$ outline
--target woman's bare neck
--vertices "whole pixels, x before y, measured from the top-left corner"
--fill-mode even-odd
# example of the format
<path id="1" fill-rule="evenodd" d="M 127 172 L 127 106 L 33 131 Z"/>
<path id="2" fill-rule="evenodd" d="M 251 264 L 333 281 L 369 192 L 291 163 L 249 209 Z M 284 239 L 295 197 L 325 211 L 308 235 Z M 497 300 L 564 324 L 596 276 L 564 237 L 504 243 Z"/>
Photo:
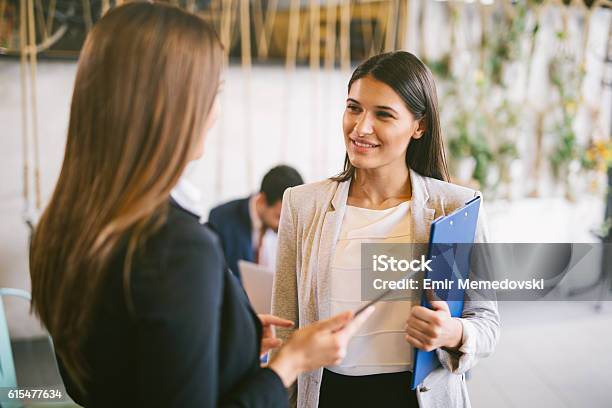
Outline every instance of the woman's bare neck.
<path id="1" fill-rule="evenodd" d="M 403 202 L 410 200 L 412 191 L 411 187 L 410 176 L 408 169 L 401 172 L 366 170 L 357 169 L 351 184 L 348 197 L 347 204 L 352 206 L 380 210 L 394 207 Z"/>

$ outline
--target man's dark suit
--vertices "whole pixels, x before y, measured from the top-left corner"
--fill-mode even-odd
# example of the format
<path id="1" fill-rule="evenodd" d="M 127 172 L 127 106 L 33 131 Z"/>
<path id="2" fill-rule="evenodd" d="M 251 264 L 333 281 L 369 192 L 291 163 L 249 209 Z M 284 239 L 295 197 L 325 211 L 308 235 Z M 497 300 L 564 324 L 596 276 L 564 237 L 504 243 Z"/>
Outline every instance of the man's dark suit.
<path id="1" fill-rule="evenodd" d="M 253 262 L 255 258 L 253 249 L 252 238 L 252 223 L 249 211 L 249 198 L 245 198 L 232 201 L 213 208 L 210 212 L 208 222 L 209 224 L 219 235 L 224 252 L 227 264 L 234 274 L 240 279 L 240 272 L 238 268 L 238 260 L 242 259 Z"/>

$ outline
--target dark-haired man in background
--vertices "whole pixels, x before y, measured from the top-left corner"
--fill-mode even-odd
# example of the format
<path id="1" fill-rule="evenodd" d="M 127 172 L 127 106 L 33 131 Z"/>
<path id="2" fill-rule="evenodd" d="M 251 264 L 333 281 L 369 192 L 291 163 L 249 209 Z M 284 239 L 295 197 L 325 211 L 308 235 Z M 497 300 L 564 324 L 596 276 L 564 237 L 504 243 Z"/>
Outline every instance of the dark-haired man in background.
<path id="1" fill-rule="evenodd" d="M 234 274 L 240 279 L 240 273 L 238 267 L 238 260 L 245 260 L 267 266 L 270 270 L 275 271 L 277 243 L 277 234 L 281 210 L 283 193 L 287 188 L 303 184 L 303 180 L 299 172 L 290 166 L 280 165 L 271 169 L 263 178 L 259 192 L 246 198 L 236 200 L 217 206 L 210 211 L 208 222 L 218 233 L 223 247 L 227 264 Z"/>

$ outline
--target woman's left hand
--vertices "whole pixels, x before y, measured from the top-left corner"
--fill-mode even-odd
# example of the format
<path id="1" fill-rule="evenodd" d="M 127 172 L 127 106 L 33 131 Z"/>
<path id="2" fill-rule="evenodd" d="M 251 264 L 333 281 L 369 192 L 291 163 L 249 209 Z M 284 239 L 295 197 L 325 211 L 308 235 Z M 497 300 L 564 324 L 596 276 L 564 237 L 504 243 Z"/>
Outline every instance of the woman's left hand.
<path id="1" fill-rule="evenodd" d="M 405 338 L 411 345 L 425 351 L 431 351 L 441 347 L 445 347 L 451 349 L 456 349 L 461 345 L 463 333 L 463 327 L 461 323 L 458 319 L 451 317 L 450 311 L 447 302 L 440 300 L 430 300 L 433 310 L 420 306 L 413 306 L 411 310 L 411 314 L 407 321 L 405 326 L 406 334 Z"/>
<path id="2" fill-rule="evenodd" d="M 257 314 L 262 324 L 263 328 L 260 355 L 262 356 L 271 350 L 279 347 L 282 345 L 282 341 L 275 336 L 275 326 L 288 328 L 293 326 L 293 322 L 268 314 Z"/>

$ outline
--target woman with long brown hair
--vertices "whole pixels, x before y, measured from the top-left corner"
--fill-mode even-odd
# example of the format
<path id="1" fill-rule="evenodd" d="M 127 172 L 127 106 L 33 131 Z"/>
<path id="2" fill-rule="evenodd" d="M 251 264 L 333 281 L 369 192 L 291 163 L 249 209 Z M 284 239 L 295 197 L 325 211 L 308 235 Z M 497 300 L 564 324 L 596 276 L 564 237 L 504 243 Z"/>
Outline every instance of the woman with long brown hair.
<path id="1" fill-rule="evenodd" d="M 449 182 L 439 117 L 435 83 L 431 72 L 416 56 L 403 50 L 374 56 L 358 66 L 350 77 L 342 126 L 346 152 L 343 172 L 329 179 L 288 189 L 285 193 L 279 232 L 279 254 L 274 286 L 273 314 L 298 322 L 301 327 L 345 309 L 357 309 L 364 304 L 362 293 L 362 244 L 428 243 L 431 223 L 435 218 L 452 212 L 480 193 Z M 417 289 L 402 293 L 407 300 L 381 301 L 374 315 L 352 340 L 341 363 L 300 375 L 297 384 L 298 408 L 324 408 L 340 406 L 363 407 L 379 406 L 408 408 L 469 407 L 469 401 L 463 375 L 477 360 L 493 352 L 499 331 L 499 318 L 495 301 L 466 301 L 462 318 L 452 318 L 446 301 L 432 301 L 435 311 L 420 305 L 420 293 Z M 430 351 L 435 349 L 443 367 L 432 371 L 414 393 L 410 388 L 413 348 Z M 479 221 L 477 240 L 485 241 L 482 217 Z M 413 260 L 426 255 L 419 244 L 412 253 Z M 280 338 L 288 338 L 291 330 L 280 332 Z"/>
<path id="2" fill-rule="evenodd" d="M 86 407 L 156 407 L 287 406 L 287 388 L 301 372 L 340 360 L 350 337 L 365 318 L 351 319 L 351 313 L 343 313 L 297 332 L 282 348 L 266 369 L 259 366 L 259 354 L 280 343 L 272 334 L 272 325 L 289 326 L 291 322 L 271 316 L 255 316 L 241 287 L 226 267 L 217 237 L 192 214 L 169 196 L 188 163 L 202 156 L 204 137 L 214 122 L 222 64 L 222 48 L 208 23 L 173 6 L 139 2 L 117 7 L 104 16 L 88 35 L 80 56 L 73 95 L 64 161 L 55 190 L 35 232 L 31 247 L 32 306 L 53 338 L 60 369 L 70 396 Z"/>

